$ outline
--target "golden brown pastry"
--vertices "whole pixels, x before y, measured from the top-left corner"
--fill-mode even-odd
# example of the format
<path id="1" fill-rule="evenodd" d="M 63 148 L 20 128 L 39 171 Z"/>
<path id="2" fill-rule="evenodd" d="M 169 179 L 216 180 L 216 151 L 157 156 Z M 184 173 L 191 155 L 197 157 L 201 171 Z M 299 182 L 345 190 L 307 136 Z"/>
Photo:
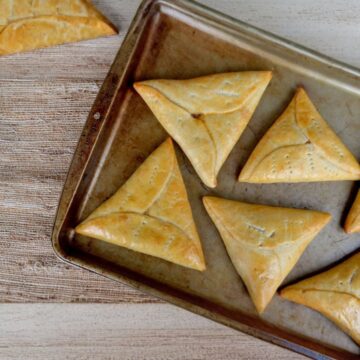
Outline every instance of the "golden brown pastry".
<path id="1" fill-rule="evenodd" d="M 357 161 L 321 116 L 314 106 L 303 88 L 299 88 L 287 108 L 259 142 L 240 174 L 238 181 L 256 183 L 301 182 L 320 181 L 351 180 L 360 179 L 360 167 Z"/>
<path id="2" fill-rule="evenodd" d="M 4 55 L 71 42 L 115 34 L 117 32 L 115 28 L 92 4 L 90 0 L 0 0 L 0 55 Z"/>
<path id="3" fill-rule="evenodd" d="M 348 334 L 360 345 L 360 252 L 349 259 L 327 271 L 293 285 L 287 287 L 281 291 L 280 295 L 284 298 L 309 307 L 321 313 L 337 324 L 340 328 Z"/>
<path id="4" fill-rule="evenodd" d="M 202 271 L 206 268 L 201 245 L 194 223 L 191 210 L 171 139 L 168 139 L 154 151 L 119 190 L 115 194 L 96 209 L 86 220 L 75 228 L 77 233 L 105 241 L 143 253 L 161 258 L 180 265 Z"/>
<path id="5" fill-rule="evenodd" d="M 359 191 L 356 198 L 354 203 L 346 219 L 344 227 L 345 231 L 348 233 L 360 232 L 360 189 Z"/>
<path id="6" fill-rule="evenodd" d="M 329 214 L 315 211 L 250 204 L 213 197 L 204 197 L 203 201 L 207 211 L 215 224 L 223 240 L 231 260 L 246 286 L 258 312 L 263 312 L 282 282 L 295 265 L 307 246 L 329 221 L 331 217 Z"/>
<path id="7" fill-rule="evenodd" d="M 243 72 L 216 74 L 187 80 L 152 80 L 140 82 L 133 84 L 136 90 L 142 97 L 165 129 L 181 147 L 191 162 L 202 181 L 209 187 L 215 187 L 217 174 L 248 123 L 258 104 L 272 76 L 270 71 L 256 71 L 252 72 Z"/>

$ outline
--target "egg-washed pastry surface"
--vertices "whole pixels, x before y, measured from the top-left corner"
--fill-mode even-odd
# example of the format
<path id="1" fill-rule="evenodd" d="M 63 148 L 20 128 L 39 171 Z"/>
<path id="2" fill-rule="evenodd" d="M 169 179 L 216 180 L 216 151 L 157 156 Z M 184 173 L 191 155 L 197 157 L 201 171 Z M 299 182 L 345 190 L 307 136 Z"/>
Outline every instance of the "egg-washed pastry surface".
<path id="1" fill-rule="evenodd" d="M 4 55 L 71 42 L 115 34 L 117 32 L 115 28 L 92 4 L 90 0 L 0 0 L 0 55 Z"/>
<path id="2" fill-rule="evenodd" d="M 203 201 L 207 211 L 217 228 L 223 240 L 228 253 L 235 268 L 244 282 L 259 313 L 263 312 L 282 282 L 295 265 L 307 246 L 329 221 L 331 217 L 329 214 L 310 210 L 293 209 L 251 204 L 211 197 L 204 197 Z"/>
<path id="3" fill-rule="evenodd" d="M 354 202 L 346 219 L 344 227 L 347 233 L 351 233 L 360 232 L 360 189 Z"/>
<path id="4" fill-rule="evenodd" d="M 217 183 L 216 178 L 219 171 L 248 123 L 256 108 L 262 95 L 271 79 L 271 71 L 252 71 L 248 72 L 222 73 L 186 80 L 152 80 L 135 83 L 134 87 L 144 100 L 165 129 L 180 146 L 191 162 L 202 181 L 209 187 L 215 187 Z"/>
<path id="5" fill-rule="evenodd" d="M 201 271 L 205 269 L 205 262 L 200 240 L 195 226 L 182 177 L 178 165 L 174 148 L 171 139 L 168 139 L 154 151 L 115 194 L 101 205 L 84 221 L 76 227 L 75 231 L 80 234 L 98 239 L 136 251 L 164 259 L 174 263 Z"/>
<path id="6" fill-rule="evenodd" d="M 239 181 L 255 183 L 300 182 L 346 180 L 353 180 L 360 179 L 360 166 L 354 157 L 329 126 L 316 109 L 303 88 L 299 88 L 287 108 L 267 132 L 258 144 L 240 173 Z"/>
<path id="7" fill-rule="evenodd" d="M 330 319 L 349 335 L 360 345 L 360 253 L 358 253 L 347 260 L 327 271 L 299 282 L 293 285 L 287 287 L 281 291 L 280 295 L 284 298 L 309 307 L 321 313 Z"/>

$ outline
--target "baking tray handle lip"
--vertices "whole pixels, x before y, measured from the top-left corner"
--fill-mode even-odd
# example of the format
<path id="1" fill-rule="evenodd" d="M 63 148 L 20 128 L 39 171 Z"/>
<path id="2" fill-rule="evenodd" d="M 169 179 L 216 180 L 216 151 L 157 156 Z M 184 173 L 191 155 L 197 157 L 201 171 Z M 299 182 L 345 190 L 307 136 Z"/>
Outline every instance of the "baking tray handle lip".
<path id="1" fill-rule="evenodd" d="M 256 37 L 265 39 L 274 44 L 288 49 L 291 51 L 300 52 L 304 55 L 312 59 L 320 62 L 327 66 L 335 68 L 348 74 L 360 78 L 360 68 L 341 61 L 324 54 L 318 51 L 313 50 L 307 47 L 263 29 L 238 19 L 193 0 L 144 0 L 143 3 L 153 3 L 166 5 L 180 10 L 191 11 L 195 10 L 202 13 L 204 15 L 210 20 L 221 23 L 225 22 L 233 28 L 235 26 L 237 31 L 247 32 Z"/>

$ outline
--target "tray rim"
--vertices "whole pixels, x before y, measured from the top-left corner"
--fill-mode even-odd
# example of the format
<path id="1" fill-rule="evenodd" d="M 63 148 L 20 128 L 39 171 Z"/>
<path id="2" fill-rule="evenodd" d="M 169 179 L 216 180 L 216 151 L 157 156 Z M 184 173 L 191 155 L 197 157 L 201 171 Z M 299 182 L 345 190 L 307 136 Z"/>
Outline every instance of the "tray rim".
<path id="1" fill-rule="evenodd" d="M 293 52 L 300 53 L 335 70 L 360 79 L 360 69 L 342 62 L 269 32 L 220 12 L 207 6 L 191 0 L 143 0 L 138 8 L 112 65 L 103 83 L 90 111 L 74 153 L 63 188 L 56 213 L 51 240 L 53 249 L 57 257 L 64 262 L 127 285 L 189 311 L 263 340 L 280 346 L 314 359 L 357 359 L 358 355 L 347 352 L 345 358 L 342 350 L 329 347 L 324 344 L 313 342 L 313 347 L 304 346 L 301 342 L 313 341 L 309 338 L 302 337 L 285 329 L 279 329 L 281 333 L 288 334 L 287 338 L 272 334 L 263 329 L 250 326 L 244 321 L 232 320 L 227 316 L 216 313 L 181 297 L 170 294 L 131 277 L 132 271 L 124 269 L 125 274 L 111 271 L 85 261 L 79 256 L 72 255 L 59 241 L 60 230 L 67 213 L 69 205 L 81 182 L 84 172 L 93 152 L 99 133 L 108 116 L 116 94 L 123 80 L 123 75 L 117 76 L 119 68 L 124 70 L 137 41 L 142 20 L 148 18 L 150 11 L 161 11 L 161 6 L 166 6 L 191 12 L 195 10 L 200 12 L 200 16 L 214 22 L 216 18 L 221 24 L 217 24 L 224 28 L 231 28 L 238 32 L 242 31 L 280 46 Z M 276 327 L 264 321 L 264 328 Z M 244 313 L 244 317 L 252 317 Z M 156 280 L 151 280 L 156 284 Z"/>

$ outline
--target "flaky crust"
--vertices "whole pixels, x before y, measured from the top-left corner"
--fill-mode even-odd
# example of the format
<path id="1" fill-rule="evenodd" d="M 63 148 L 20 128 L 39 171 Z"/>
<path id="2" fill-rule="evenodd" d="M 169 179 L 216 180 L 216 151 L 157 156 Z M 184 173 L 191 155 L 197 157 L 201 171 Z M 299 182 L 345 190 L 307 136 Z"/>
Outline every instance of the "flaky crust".
<path id="1" fill-rule="evenodd" d="M 166 130 L 181 147 L 191 162 L 203 182 L 210 187 L 215 187 L 217 174 L 248 123 L 258 104 L 271 78 L 271 72 L 266 71 L 250 72 L 227 73 L 211 75 L 187 80 L 152 80 L 135 83 L 134 87 L 144 100 Z"/>
<path id="2" fill-rule="evenodd" d="M 203 201 L 207 211 L 214 222 L 224 242 L 229 255 L 237 271 L 243 280 L 259 313 L 263 312 L 282 282 L 295 265 L 307 246 L 331 218 L 330 214 L 308 210 L 283 208 L 261 205 L 250 204 L 212 197 L 204 197 Z"/>
<path id="3" fill-rule="evenodd" d="M 360 166 L 354 157 L 329 126 L 316 109 L 303 88 L 299 88 L 290 104 L 284 112 L 276 121 L 260 141 L 251 155 L 240 174 L 238 181 L 256 183 L 299 182 L 322 181 L 349 180 L 360 179 Z"/>
<path id="4" fill-rule="evenodd" d="M 115 194 L 96 209 L 86 220 L 76 227 L 75 231 L 80 234 L 99 239 L 143 253 L 161 258 L 180 265 L 202 271 L 205 267 L 205 262 L 200 241 L 194 223 L 191 210 L 171 139 L 168 139 L 151 154 L 129 179 Z"/>
<path id="5" fill-rule="evenodd" d="M 347 217 L 345 223 L 344 228 L 347 233 L 351 233 L 360 232 L 360 189 Z"/>
<path id="6" fill-rule="evenodd" d="M 0 55 L 4 55 L 71 42 L 115 34 L 117 32 L 115 27 L 99 12 L 95 8 L 89 0 L 50 0 L 46 1 L 38 0 L 4 0 L 0 2 Z"/>
<path id="7" fill-rule="evenodd" d="M 280 295 L 284 298 L 289 300 L 309 307 L 320 312 L 339 326 L 342 330 L 348 334 L 360 345 L 360 252 L 349 259 L 329 270 L 320 274 L 302 281 L 296 284 L 287 287 L 281 291 Z"/>

